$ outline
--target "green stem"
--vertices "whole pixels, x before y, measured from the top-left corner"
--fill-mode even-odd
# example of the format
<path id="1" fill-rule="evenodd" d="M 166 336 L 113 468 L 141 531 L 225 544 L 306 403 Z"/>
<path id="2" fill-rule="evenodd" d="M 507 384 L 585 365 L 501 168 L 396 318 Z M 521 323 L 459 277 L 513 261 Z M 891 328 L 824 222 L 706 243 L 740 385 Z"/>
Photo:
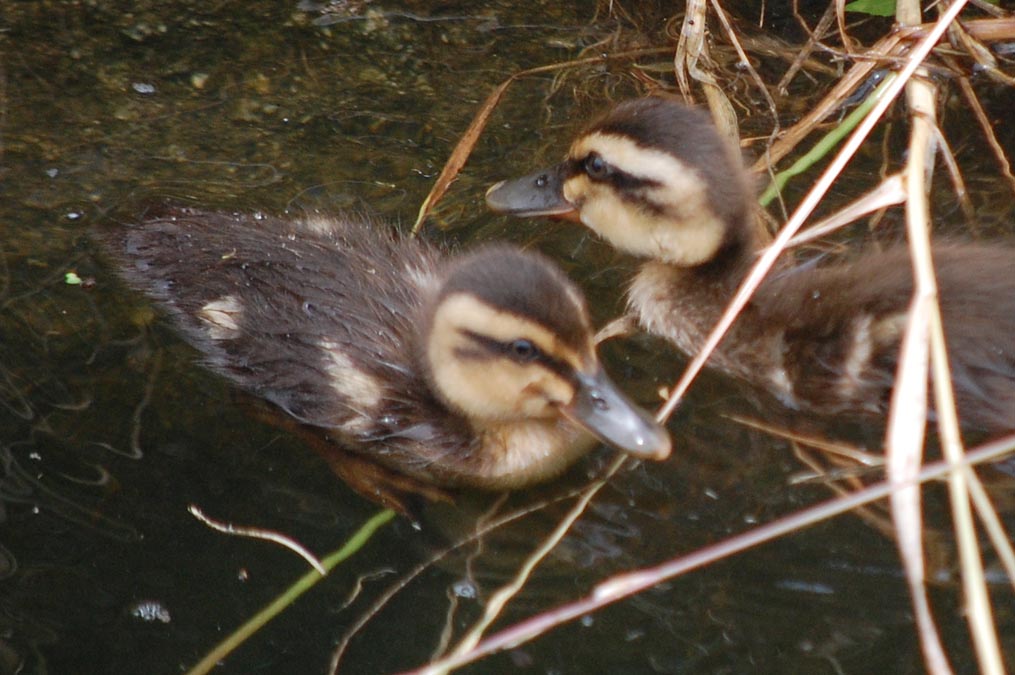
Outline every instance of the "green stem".
<path id="1" fill-rule="evenodd" d="M 804 172 L 826 155 L 848 134 L 860 123 L 881 97 L 889 85 L 896 78 L 896 73 L 890 73 L 885 78 L 863 102 L 859 105 L 834 128 L 829 132 L 808 152 L 787 169 L 777 174 L 759 199 L 762 206 L 766 206 L 779 194 L 790 179 Z"/>
<path id="2" fill-rule="evenodd" d="M 311 569 L 284 593 L 266 606 L 220 643 L 186 674 L 188 675 L 202 675 L 209 672 L 232 651 L 324 577 L 315 570 Z M 355 553 L 370 539 L 374 532 L 393 518 L 395 514 L 391 509 L 385 509 L 372 517 L 339 549 L 325 557 L 321 562 L 323 567 L 329 572 L 336 566 Z"/>

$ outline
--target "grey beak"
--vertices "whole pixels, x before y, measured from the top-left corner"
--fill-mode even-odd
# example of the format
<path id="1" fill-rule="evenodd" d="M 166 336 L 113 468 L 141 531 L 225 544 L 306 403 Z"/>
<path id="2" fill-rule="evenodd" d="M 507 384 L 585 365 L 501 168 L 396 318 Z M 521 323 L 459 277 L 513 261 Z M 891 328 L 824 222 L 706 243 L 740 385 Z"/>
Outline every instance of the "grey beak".
<path id="1" fill-rule="evenodd" d="M 592 374 L 578 373 L 578 388 L 572 401 L 561 409 L 564 415 L 590 432 L 606 443 L 638 457 L 661 460 L 669 456 L 672 446 L 670 437 L 666 429 L 657 423 L 654 418 L 631 402 L 612 382 L 601 367 Z"/>
<path id="2" fill-rule="evenodd" d="M 486 201 L 489 208 L 497 212 L 521 216 L 544 216 L 569 214 L 575 208 L 563 198 L 563 189 L 562 165 L 530 174 L 519 178 L 502 181 L 490 187 L 486 194 Z"/>

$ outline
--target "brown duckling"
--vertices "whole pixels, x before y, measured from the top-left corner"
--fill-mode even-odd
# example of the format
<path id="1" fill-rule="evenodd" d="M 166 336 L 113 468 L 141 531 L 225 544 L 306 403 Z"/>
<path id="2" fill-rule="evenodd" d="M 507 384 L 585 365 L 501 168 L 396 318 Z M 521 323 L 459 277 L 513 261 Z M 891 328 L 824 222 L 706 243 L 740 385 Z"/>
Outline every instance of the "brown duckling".
<path id="1" fill-rule="evenodd" d="M 289 220 L 257 214 L 222 213 L 167 206 L 138 225 L 100 234 L 125 280 L 165 310 L 186 341 L 200 352 L 206 365 L 248 393 L 272 403 L 298 425 L 400 477 L 442 487 L 515 488 L 556 476 L 590 448 L 595 437 L 633 455 L 661 459 L 670 453 L 670 436 L 650 416 L 633 405 L 606 376 L 595 352 L 592 328 L 582 294 L 556 266 L 542 256 L 505 245 L 489 246 L 452 258 L 419 240 L 402 237 L 364 220 L 318 216 Z M 401 507 L 398 499 L 369 484 L 353 487 Z M 345 478 L 362 478 L 336 468 Z"/>
<path id="2" fill-rule="evenodd" d="M 761 245 L 752 226 L 753 191 L 741 158 L 720 136 L 705 113 L 666 98 L 652 97 L 621 102 L 578 136 L 561 165 L 494 185 L 486 195 L 493 210 L 519 215 L 576 218 L 620 250 L 648 259 L 641 267 L 628 290 L 629 309 L 647 331 L 662 336 L 688 354 L 696 354 L 755 259 Z M 899 246 L 882 251 L 868 252 L 849 262 L 818 265 L 785 266 L 769 276 L 710 359 L 712 366 L 770 390 L 788 407 L 826 413 L 884 413 L 888 402 L 914 284 L 907 248 Z M 996 432 L 1015 430 L 1015 249 L 1005 245 L 953 244 L 940 245 L 933 250 L 941 308 L 961 421 L 967 428 Z"/>

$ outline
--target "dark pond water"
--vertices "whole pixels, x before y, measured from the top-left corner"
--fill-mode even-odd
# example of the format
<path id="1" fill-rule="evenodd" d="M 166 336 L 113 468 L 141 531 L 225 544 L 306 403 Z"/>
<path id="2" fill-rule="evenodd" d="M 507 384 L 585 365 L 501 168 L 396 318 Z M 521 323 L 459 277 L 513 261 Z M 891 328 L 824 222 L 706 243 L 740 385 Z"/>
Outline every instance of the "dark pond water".
<path id="1" fill-rule="evenodd" d="M 584 47 L 632 26 L 590 3 L 334 2 L 327 27 L 314 3 L 62 2 L 8 2 L 0 19 L 0 673 L 176 673 L 196 663 L 213 645 L 306 571 L 302 560 L 270 544 L 217 534 L 186 513 L 190 503 L 221 519 L 284 531 L 320 555 L 335 549 L 378 508 L 348 490 L 298 441 L 250 419 L 223 383 L 195 364 L 195 355 L 105 268 L 87 233 L 108 218 L 129 218 L 143 200 L 169 198 L 223 208 L 274 211 L 307 208 L 366 210 L 395 222 L 410 223 L 452 147 L 492 87 L 518 69 L 572 58 Z M 843 517 L 655 589 L 469 668 L 465 672 L 602 673 L 909 673 L 923 670 L 893 542 L 855 517 Z M 504 624 L 581 595 L 612 572 L 648 565 L 690 551 L 828 496 L 824 487 L 791 483 L 803 469 L 786 443 L 732 421 L 734 414 L 790 423 L 763 395 L 707 374 L 671 422 L 677 450 L 667 463 L 639 466 L 615 478 L 506 614 Z M 628 63 L 597 66 L 555 83 L 550 75 L 516 83 L 435 218 L 428 236 L 455 246 L 499 238 L 538 247 L 559 259 L 587 290 L 600 323 L 616 315 L 630 263 L 578 230 L 493 217 L 483 209 L 482 190 L 496 180 L 559 156 L 576 125 L 605 96 L 637 93 Z M 418 527 L 400 519 L 382 529 L 367 547 L 227 659 L 221 673 L 324 673 L 335 645 L 380 593 L 475 521 L 466 505 L 478 497 L 426 516 Z M 553 507 L 503 529 L 421 573 L 351 640 L 341 672 L 384 673 L 421 665 L 438 649 L 447 625 L 458 635 L 478 616 L 482 603 L 560 516 L 563 507 Z M 678 376 L 685 362 L 656 341 L 637 337 L 605 346 L 608 368 L 646 407 Z M 976 671 L 947 559 L 932 597 L 958 672 Z M 602 450 L 554 485 L 510 497 L 518 508 L 582 484 L 611 458 Z M 983 199 L 984 230 L 1011 232 L 1011 193 L 1006 199 Z M 879 446 L 879 430 L 825 423 L 811 428 L 872 448 Z M 1007 648 L 1015 649 L 1010 596 L 1005 596 L 996 613 Z M 966 178 L 987 195 L 1002 191 L 987 163 Z M 666 13 L 645 5 L 640 16 L 660 45 Z M 930 490 L 929 518 L 941 525 L 947 509 Z M 764 135 L 770 122 L 744 114 L 747 128 Z M 948 123 L 973 127 L 961 110 Z M 350 592 L 364 576 L 362 593 L 349 603 Z M 953 203 L 941 209 L 961 227 Z M 67 285 L 68 271 L 87 283 Z"/>

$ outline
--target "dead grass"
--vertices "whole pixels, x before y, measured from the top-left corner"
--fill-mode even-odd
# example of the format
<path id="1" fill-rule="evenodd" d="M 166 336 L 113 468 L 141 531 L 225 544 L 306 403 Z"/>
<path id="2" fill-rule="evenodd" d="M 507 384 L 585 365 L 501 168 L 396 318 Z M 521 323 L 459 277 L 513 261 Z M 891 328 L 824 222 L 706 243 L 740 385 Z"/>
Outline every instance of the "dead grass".
<path id="1" fill-rule="evenodd" d="M 930 24 L 915 0 L 899 0 L 896 18 L 900 26 L 866 48 L 853 38 L 841 3 L 833 2 L 813 30 L 799 19 L 811 34 L 805 45 L 783 45 L 787 69 L 778 83 L 766 83 L 751 65 L 751 50 L 763 43 L 757 38 L 738 34 L 717 0 L 690 0 L 682 24 L 672 23 L 674 77 L 686 99 L 704 98 L 722 128 L 735 135 L 739 102 L 729 99 L 727 84 L 744 70 L 755 99 L 764 100 L 773 121 L 779 119 L 779 104 L 769 93 L 769 88 L 784 94 L 794 79 L 828 66 L 817 54 L 835 54 L 845 69 L 829 92 L 784 130 L 774 123 L 754 170 L 774 178 L 779 162 L 794 153 L 843 108 L 845 100 L 878 69 L 891 68 L 894 74 L 777 233 L 716 327 L 702 351 L 695 357 L 658 414 L 663 421 L 670 416 L 724 334 L 784 249 L 816 238 L 856 218 L 905 203 L 907 231 L 917 282 L 884 443 L 887 481 L 868 486 L 870 467 L 851 473 L 857 459 L 825 439 L 793 439 L 811 450 L 798 450 L 801 461 L 817 475 L 823 472 L 838 498 L 657 566 L 604 580 L 582 599 L 550 610 L 488 636 L 485 631 L 532 570 L 561 537 L 623 460 L 617 460 L 601 480 L 589 486 L 555 533 L 529 559 L 512 582 L 493 597 L 483 618 L 443 655 L 413 673 L 445 673 L 501 649 L 538 637 L 553 627 L 693 569 L 828 518 L 850 512 L 859 514 L 886 536 L 895 536 L 910 586 L 926 667 L 935 674 L 952 672 L 948 657 L 939 640 L 926 590 L 921 484 L 942 477 L 948 483 L 954 524 L 953 543 L 960 561 L 971 639 L 982 673 L 1005 672 L 983 574 L 977 519 L 1014 580 L 1015 554 L 973 466 L 1015 450 L 1015 437 L 1003 438 L 969 452 L 964 448 L 953 401 L 939 313 L 930 244 L 932 236 L 928 183 L 938 150 L 944 158 L 960 201 L 966 199 L 961 167 L 956 164 L 938 124 L 941 93 L 930 74 L 947 72 L 955 78 L 960 96 L 972 107 L 1001 174 L 1015 187 L 1009 160 L 978 100 L 971 64 L 1005 87 L 1014 85 L 983 41 L 1015 40 L 1015 19 L 1001 11 L 957 24 L 964 2 L 942 3 Z M 801 231 L 845 166 L 903 92 L 909 136 L 907 163 L 846 209 L 825 219 L 818 230 Z M 487 100 L 421 212 L 419 224 L 464 163 L 492 109 L 510 84 L 533 72 L 558 71 L 555 89 L 589 62 L 588 58 L 516 74 L 500 85 Z M 924 463 L 928 381 L 938 415 L 937 432 L 946 461 L 930 465 Z M 636 62 L 649 53 L 615 50 L 609 58 L 632 62 L 631 75 L 647 90 L 670 88 L 664 79 Z M 708 27 L 713 41 L 734 48 L 741 68 L 722 70 L 721 59 L 709 52 Z M 623 44 L 616 32 L 595 46 Z M 890 510 L 879 510 L 872 504 L 888 496 Z M 838 144 L 836 140 L 820 158 L 824 161 Z M 624 11 L 612 2 L 603 11 Z"/>

